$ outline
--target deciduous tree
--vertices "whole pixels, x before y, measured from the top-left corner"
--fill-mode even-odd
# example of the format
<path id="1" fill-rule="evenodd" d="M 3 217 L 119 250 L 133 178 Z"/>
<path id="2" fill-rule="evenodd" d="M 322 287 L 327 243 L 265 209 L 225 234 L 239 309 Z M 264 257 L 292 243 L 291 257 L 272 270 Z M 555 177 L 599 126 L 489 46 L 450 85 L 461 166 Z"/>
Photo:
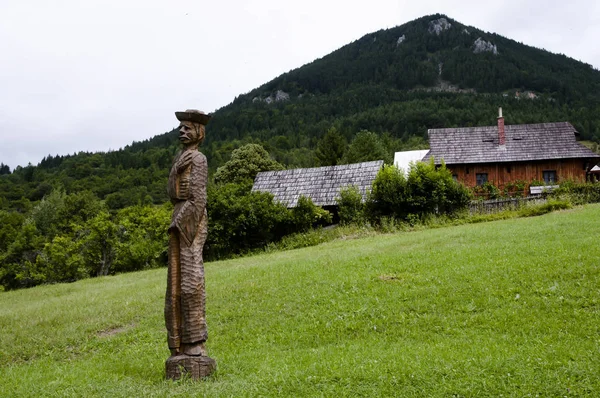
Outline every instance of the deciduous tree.
<path id="1" fill-rule="evenodd" d="M 284 168 L 280 163 L 270 158 L 269 154 L 261 145 L 255 144 L 247 144 L 237 149 L 232 152 L 231 159 L 222 166 L 218 168 L 214 176 L 216 183 L 237 183 L 250 180 L 253 181 L 257 173 L 262 171 L 281 170 Z"/>

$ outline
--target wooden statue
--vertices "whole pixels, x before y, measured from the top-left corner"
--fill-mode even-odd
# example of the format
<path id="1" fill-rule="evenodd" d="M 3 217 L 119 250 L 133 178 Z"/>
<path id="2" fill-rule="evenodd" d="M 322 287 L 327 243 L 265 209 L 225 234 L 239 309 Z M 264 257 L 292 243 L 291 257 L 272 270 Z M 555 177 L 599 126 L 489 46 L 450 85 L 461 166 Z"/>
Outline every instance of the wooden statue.
<path id="1" fill-rule="evenodd" d="M 166 361 L 166 373 L 168 379 L 180 379 L 182 371 L 189 373 L 192 378 L 196 379 L 207 376 L 216 368 L 216 362 L 207 356 L 205 344 L 208 337 L 205 316 L 205 286 L 202 254 L 207 235 L 206 189 L 208 172 L 206 157 L 198 150 L 198 146 L 205 138 L 205 126 L 211 117 L 197 110 L 187 110 L 183 112 L 175 112 L 177 118 L 180 122 L 179 131 L 179 139 L 183 146 L 182 150 L 176 157 L 170 172 L 168 184 L 168 193 L 174 205 L 174 209 L 169 230 L 169 256 L 167 287 L 165 303 L 165 318 L 168 335 L 168 345 L 172 356 Z"/>

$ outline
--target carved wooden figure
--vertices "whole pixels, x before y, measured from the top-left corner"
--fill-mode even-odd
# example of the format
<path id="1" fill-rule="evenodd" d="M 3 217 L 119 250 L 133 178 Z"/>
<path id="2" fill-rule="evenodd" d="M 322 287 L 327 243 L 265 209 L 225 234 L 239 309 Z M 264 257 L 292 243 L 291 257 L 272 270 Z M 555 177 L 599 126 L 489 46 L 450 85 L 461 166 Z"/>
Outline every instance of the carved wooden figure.
<path id="1" fill-rule="evenodd" d="M 168 193 L 174 205 L 174 209 L 169 230 L 169 257 L 167 287 L 165 303 L 165 318 L 168 335 L 168 345 L 172 355 L 166 362 L 166 378 L 177 379 L 186 371 L 194 380 L 208 375 L 216 368 L 216 362 L 207 356 L 205 344 L 208 337 L 205 316 L 205 286 L 202 254 L 207 235 L 206 190 L 208 170 L 206 157 L 198 150 L 198 146 L 205 138 L 205 128 L 210 116 L 196 110 L 174 113 L 180 122 L 179 139 L 183 147 L 181 152 L 176 157 L 170 172 L 168 184 Z"/>

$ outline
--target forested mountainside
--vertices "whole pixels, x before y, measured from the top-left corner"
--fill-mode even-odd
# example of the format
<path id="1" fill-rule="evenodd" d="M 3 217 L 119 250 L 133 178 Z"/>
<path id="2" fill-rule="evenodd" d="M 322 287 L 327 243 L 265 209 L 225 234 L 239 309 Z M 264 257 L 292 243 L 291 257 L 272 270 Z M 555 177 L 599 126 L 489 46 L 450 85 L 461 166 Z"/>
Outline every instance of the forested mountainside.
<path id="1" fill-rule="evenodd" d="M 368 130 L 381 135 L 388 151 L 427 147 L 426 134 L 428 128 L 486 125 L 495 123 L 498 105 L 503 107 L 507 124 L 559 121 L 570 121 L 585 139 L 600 141 L 600 72 L 588 64 L 519 43 L 493 33 L 487 33 L 439 14 L 420 18 L 397 27 L 368 34 L 324 57 L 282 75 L 248 93 L 238 96 L 228 105 L 216 111 L 207 128 L 207 138 L 202 150 L 208 156 L 211 173 L 227 161 L 233 149 L 250 142 L 262 144 L 275 159 L 287 167 L 309 167 L 321 164 L 315 156 L 315 148 L 326 132 L 335 126 L 349 144 L 359 131 Z M 0 164 L 0 208 L 26 211 L 30 201 L 37 201 L 58 185 L 68 192 L 90 191 L 116 209 L 139 203 L 162 203 L 167 200 L 164 188 L 171 159 L 177 150 L 176 131 L 171 131 L 113 152 L 48 156 L 36 166 L 20 167 L 11 172 Z"/>

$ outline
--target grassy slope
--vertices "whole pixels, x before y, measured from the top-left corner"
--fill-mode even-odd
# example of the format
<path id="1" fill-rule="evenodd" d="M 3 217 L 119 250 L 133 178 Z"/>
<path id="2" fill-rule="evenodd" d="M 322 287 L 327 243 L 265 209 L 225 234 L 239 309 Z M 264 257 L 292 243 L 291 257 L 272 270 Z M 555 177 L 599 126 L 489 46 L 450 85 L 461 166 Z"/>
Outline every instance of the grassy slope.
<path id="1" fill-rule="evenodd" d="M 600 248 L 598 244 L 600 205 L 535 217 L 327 243 L 317 247 L 207 264 L 209 341 L 210 354 L 218 361 L 218 372 L 204 383 L 164 381 L 164 362 L 168 355 L 162 316 L 166 269 L 162 269 L 0 294 L 0 396 L 58 395 L 63 396 L 444 396 L 600 396 L 600 323 Z"/>

